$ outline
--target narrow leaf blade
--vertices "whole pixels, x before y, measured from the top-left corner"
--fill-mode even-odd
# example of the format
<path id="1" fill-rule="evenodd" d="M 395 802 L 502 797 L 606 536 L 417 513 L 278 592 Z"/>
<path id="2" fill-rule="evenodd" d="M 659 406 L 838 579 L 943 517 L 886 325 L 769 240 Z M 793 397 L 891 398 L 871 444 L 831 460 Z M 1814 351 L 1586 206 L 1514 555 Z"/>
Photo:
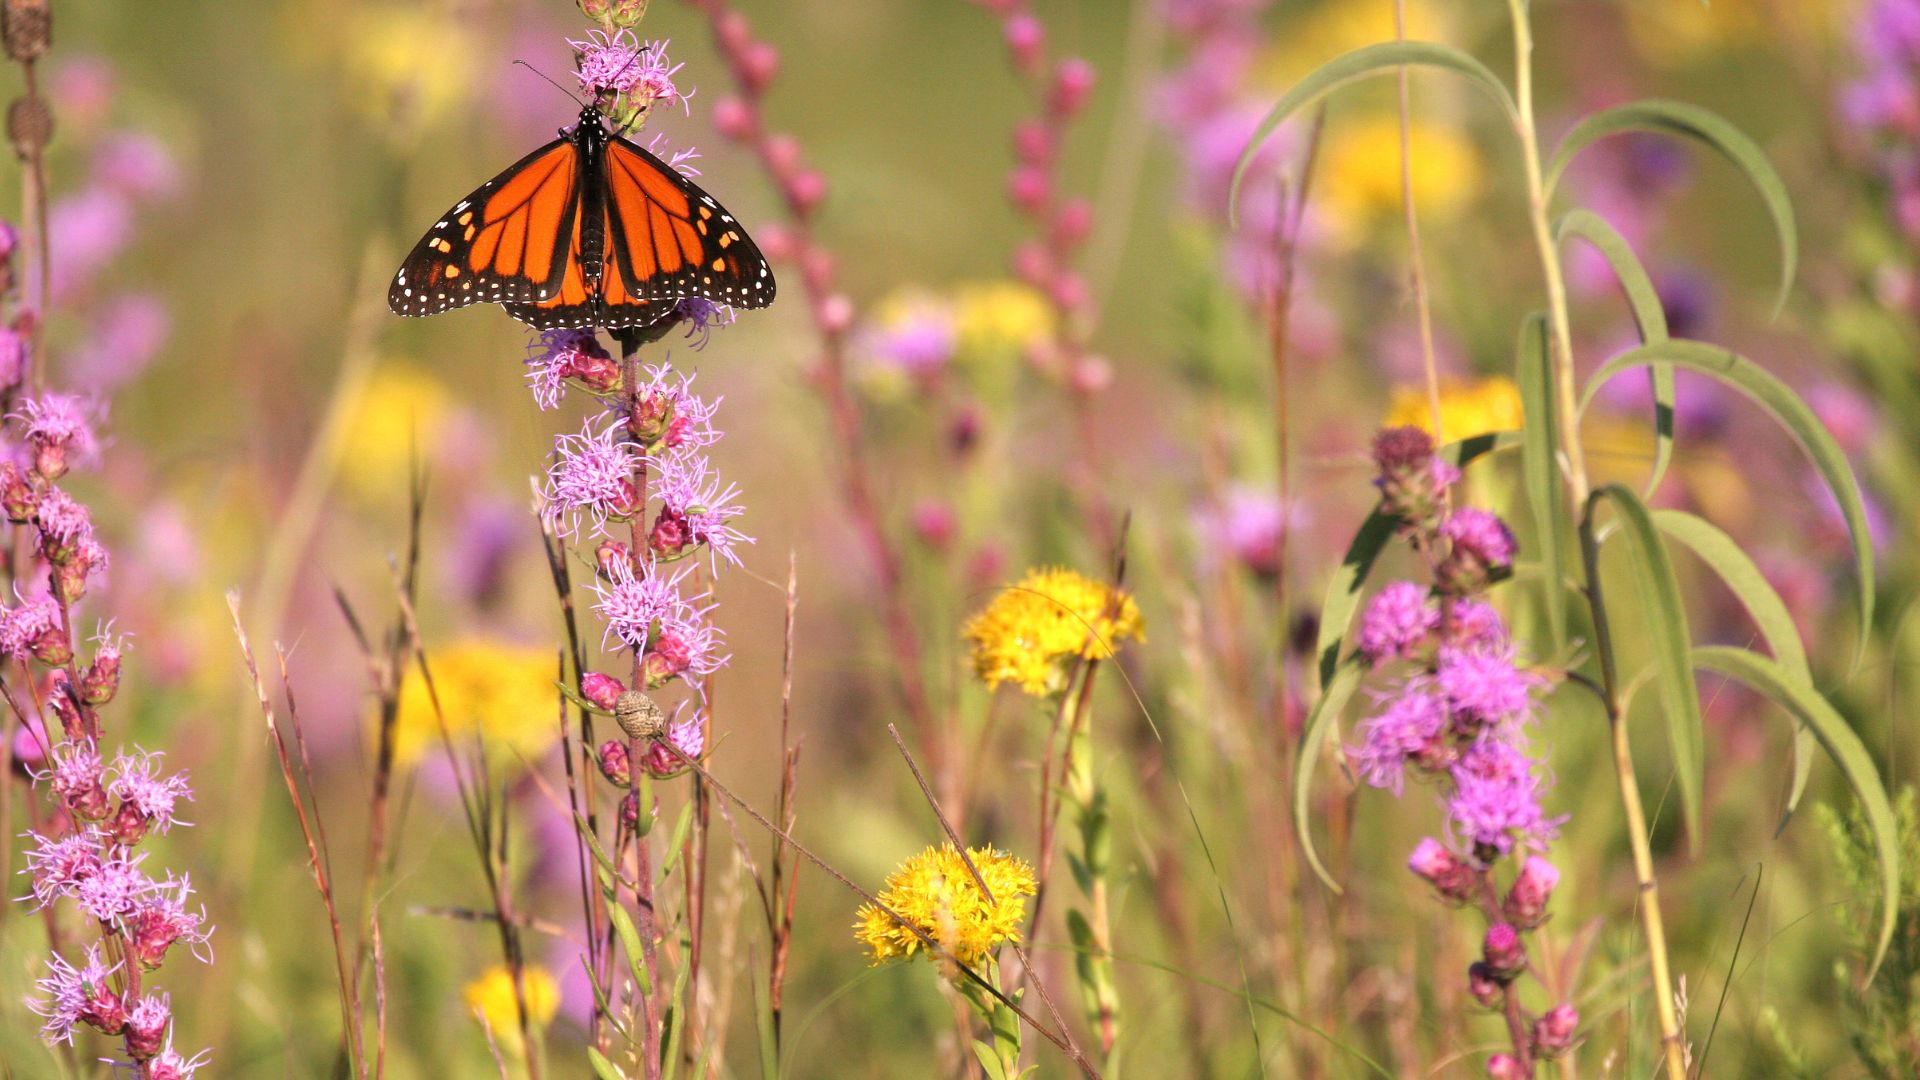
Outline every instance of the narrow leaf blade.
<path id="1" fill-rule="evenodd" d="M 1326 886 L 1338 895 L 1343 891 L 1319 859 L 1312 840 L 1310 816 L 1312 780 L 1327 736 L 1358 687 L 1367 667 L 1356 655 L 1339 666 L 1310 710 L 1305 720 L 1297 753 L 1293 781 L 1293 814 L 1297 840 L 1309 865 Z"/>
<path id="2" fill-rule="evenodd" d="M 1564 510 L 1559 468 L 1555 460 L 1559 441 L 1546 316 L 1536 312 L 1524 321 L 1517 352 L 1516 381 L 1520 390 L 1525 421 L 1521 436 L 1523 472 L 1526 493 L 1544 568 L 1543 593 L 1553 653 L 1557 655 L 1564 649 L 1568 609 L 1562 583 L 1565 567 L 1560 521 Z"/>

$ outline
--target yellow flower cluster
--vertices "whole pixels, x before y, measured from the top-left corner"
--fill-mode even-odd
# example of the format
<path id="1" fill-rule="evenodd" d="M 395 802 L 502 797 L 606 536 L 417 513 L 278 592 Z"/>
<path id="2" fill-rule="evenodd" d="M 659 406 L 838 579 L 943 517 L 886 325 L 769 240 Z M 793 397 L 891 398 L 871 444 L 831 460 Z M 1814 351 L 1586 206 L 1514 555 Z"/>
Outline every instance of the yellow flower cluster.
<path id="1" fill-rule="evenodd" d="M 463 999 L 469 1013 L 483 1020 L 495 1042 L 508 1056 L 519 1057 L 524 1053 L 512 971 L 500 963 L 463 987 Z M 527 966 L 523 968 L 523 985 L 528 1017 L 533 1027 L 543 1029 L 555 1017 L 560 1001 L 560 988 L 552 975 L 541 967 Z"/>
<path id="2" fill-rule="evenodd" d="M 955 294 L 956 331 L 960 355 L 964 358 L 974 358 L 1021 351 L 1049 337 L 1054 332 L 1055 316 L 1045 297 L 1032 287 L 1016 281 L 1005 280 L 977 283 L 960 287 Z"/>
<path id="3" fill-rule="evenodd" d="M 1493 376 L 1469 382 L 1448 381 L 1441 385 L 1441 432 L 1434 433 L 1430 400 L 1424 386 L 1404 386 L 1393 390 L 1384 424 L 1388 427 L 1415 426 L 1436 436 L 1437 441 L 1444 443 L 1491 433 L 1518 430 L 1523 424 L 1523 409 L 1519 391 L 1512 379 L 1502 376 Z"/>
<path id="4" fill-rule="evenodd" d="M 1003 592 L 969 620 L 962 634 L 970 643 L 970 657 L 976 673 L 991 689 L 1010 681 L 1031 695 L 1042 696 L 1062 688 L 1062 660 L 1070 657 L 1103 658 L 1111 655 L 1114 644 L 1125 639 L 1143 640 L 1143 620 L 1134 599 L 1126 593 L 1066 569 L 1037 569 Z"/>
<path id="5" fill-rule="evenodd" d="M 1024 861 L 988 846 L 968 849 L 968 855 L 992 895 L 991 901 L 983 894 L 956 848 L 948 844 L 912 855 L 890 876 L 878 898 L 881 904 L 912 924 L 964 965 L 977 968 L 1002 942 L 1018 942 L 1025 913 L 1025 897 L 1035 894 L 1037 885 L 1032 867 Z M 872 951 L 874 964 L 927 952 L 925 943 L 880 906 L 866 903 L 857 911 L 856 937 Z"/>
<path id="6" fill-rule="evenodd" d="M 476 730 L 485 741 L 490 764 L 511 765 L 520 759 L 537 760 L 559 736 L 555 658 L 544 649 L 520 647 L 486 639 L 469 639 L 428 653 L 433 682 L 432 695 L 417 664 L 411 667 L 402 685 L 394 733 L 395 762 L 402 767 L 414 764 L 440 743 L 440 722 L 433 707 L 436 693 L 447 731 L 457 747 L 467 747 Z"/>
<path id="7" fill-rule="evenodd" d="M 1376 226 L 1401 220 L 1403 210 L 1400 159 L 1400 136 L 1398 118 L 1390 114 L 1358 118 L 1328 125 L 1320 175 L 1315 181 L 1314 200 L 1333 244 L 1348 247 L 1362 243 Z M 1416 120 L 1409 129 L 1410 175 L 1415 203 L 1423 219 L 1442 223 L 1459 217 L 1482 187 L 1482 168 L 1478 151 L 1463 131 L 1449 126 Z"/>

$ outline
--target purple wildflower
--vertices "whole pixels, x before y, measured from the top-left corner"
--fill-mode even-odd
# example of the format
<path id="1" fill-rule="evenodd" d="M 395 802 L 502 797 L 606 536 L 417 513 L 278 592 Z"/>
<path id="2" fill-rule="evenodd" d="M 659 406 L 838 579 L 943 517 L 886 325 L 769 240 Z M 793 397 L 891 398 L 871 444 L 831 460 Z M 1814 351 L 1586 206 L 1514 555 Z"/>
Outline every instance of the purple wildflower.
<path id="1" fill-rule="evenodd" d="M 537 405 L 543 411 L 557 407 L 570 380 L 579 383 L 595 394 L 609 394 L 619 386 L 620 368 L 590 330 L 563 328 L 545 331 L 530 348 L 527 360 L 529 382 Z"/>
<path id="2" fill-rule="evenodd" d="M 1225 553 L 1258 576 L 1269 579 L 1279 574 L 1283 543 L 1288 531 L 1303 524 L 1304 516 L 1300 506 L 1284 507 L 1271 491 L 1236 485 L 1229 489 L 1218 504 L 1201 509 L 1196 515 L 1196 525 L 1204 550 L 1208 553 Z"/>
<path id="3" fill-rule="evenodd" d="M 27 834 L 36 846 L 25 854 L 26 873 L 30 875 L 35 910 L 46 907 L 60 897 L 74 894 L 83 882 L 102 868 L 102 853 L 99 833 L 90 828 L 55 838 L 31 832 Z"/>
<path id="4" fill-rule="evenodd" d="M 1532 717 L 1532 693 L 1544 683 L 1540 676 L 1516 667 L 1511 650 L 1491 651 L 1447 647 L 1441 649 L 1434 680 L 1462 731 L 1468 733 L 1483 726 L 1499 726 L 1516 724 Z"/>
<path id="5" fill-rule="evenodd" d="M 129 952 L 144 970 L 153 970 L 160 966 L 169 948 L 177 942 L 185 941 L 197 959 L 204 963 L 212 963 L 210 940 L 212 927 L 207 925 L 205 910 L 191 911 L 186 906 L 192 894 L 190 878 L 183 876 L 158 883 L 151 883 L 124 919 Z"/>
<path id="6" fill-rule="evenodd" d="M 119 753 L 112 765 L 113 778 L 108 785 L 108 793 L 123 803 L 122 815 L 132 812 L 143 825 L 161 833 L 167 832 L 175 821 L 174 814 L 177 801 L 193 797 L 185 775 L 180 773 L 162 777 L 159 773 L 160 754 L 135 750 L 135 754 Z"/>
<path id="7" fill-rule="evenodd" d="M 686 327 L 685 337 L 691 349 L 702 350 L 708 344 L 713 329 L 731 326 L 738 316 L 730 305 L 717 303 L 702 297 L 684 297 L 676 303 L 676 316 Z"/>
<path id="8" fill-rule="evenodd" d="M 48 781 L 68 809 L 78 816 L 88 820 L 97 820 L 105 816 L 107 795 L 103 785 L 104 767 L 101 757 L 92 742 L 68 741 L 55 748 L 52 768 L 35 779 Z"/>
<path id="9" fill-rule="evenodd" d="M 584 520 L 592 523 L 596 532 L 603 532 L 609 520 L 625 520 L 641 509 L 641 499 L 630 478 L 642 461 L 639 448 L 622 437 L 619 423 L 603 424 L 598 431 L 590 419 L 578 435 L 561 435 L 556 442 L 557 461 L 550 467 L 542 495 L 542 517 L 560 536 L 577 536 Z"/>
<path id="10" fill-rule="evenodd" d="M 34 448 L 36 468 L 44 475 L 54 479 L 64 474 L 70 464 L 90 465 L 98 454 L 98 442 L 92 428 L 99 408 L 79 395 L 50 392 L 22 402 L 21 411 L 8 417 L 21 426 L 23 438 Z"/>
<path id="11" fill-rule="evenodd" d="M 1404 766 L 1410 757 L 1430 767 L 1444 762 L 1435 759 L 1445 752 L 1445 734 L 1448 722 L 1446 703 L 1423 677 L 1408 681 L 1381 712 L 1361 725 L 1361 746 L 1350 750 L 1360 776 L 1373 787 L 1390 789 L 1396 796 L 1402 792 Z"/>
<path id="12" fill-rule="evenodd" d="M 676 720 L 669 725 L 665 740 L 687 758 L 697 761 L 702 758 L 706 747 L 705 727 L 701 717 L 697 715 L 691 719 L 684 721 Z M 657 742 L 649 747 L 644 761 L 647 771 L 657 779 L 667 779 L 686 771 L 687 767 L 680 756 Z"/>
<path id="13" fill-rule="evenodd" d="M 697 543 L 707 545 L 715 570 L 721 558 L 736 566 L 742 563 L 734 547 L 740 543 L 754 542 L 728 523 L 746 512 L 738 503 L 739 491 L 737 484 L 724 484 L 712 473 L 707 458 L 699 453 L 685 452 L 671 455 L 660 462 L 657 493 L 663 508 L 649 536 L 649 545 L 659 556 L 674 557 Z"/>
<path id="14" fill-rule="evenodd" d="M 713 426 L 712 417 L 723 398 L 707 401 L 692 392 L 691 387 L 695 377 L 678 373 L 666 365 L 647 365 L 642 372 L 647 380 L 639 389 L 638 426 L 632 434 L 647 446 L 676 450 L 700 449 L 715 444 L 723 434 Z"/>
<path id="15" fill-rule="evenodd" d="M 648 152 L 665 162 L 681 175 L 691 178 L 696 178 L 702 175 L 701 170 L 691 163 L 702 156 L 696 148 L 690 146 L 677 150 L 672 149 L 665 133 L 661 132 L 653 135 L 647 146 Z"/>
<path id="16" fill-rule="evenodd" d="M 51 268 L 51 294 L 56 301 L 70 295 L 114 259 L 130 241 L 133 224 L 133 209 L 127 198 L 120 192 L 102 185 L 95 185 L 58 201 L 50 208 L 48 228 L 51 246 L 63 255 Z"/>
<path id="17" fill-rule="evenodd" d="M 682 94 L 672 79 L 684 65 L 671 63 L 666 54 L 667 41 L 642 42 L 629 30 L 622 29 L 610 35 L 601 30 L 589 30 L 585 40 L 568 40 L 579 54 L 578 78 L 583 88 L 594 96 L 622 99 L 642 108 L 656 102 L 685 105 L 692 93 Z"/>
<path id="18" fill-rule="evenodd" d="M 94 334 L 67 356 L 66 369 L 76 384 L 90 387 L 97 393 L 110 393 L 138 376 L 165 342 L 171 328 L 170 316 L 159 298 L 147 293 L 133 293 L 115 297 L 101 305 L 101 312 L 91 320 Z M 0 374 L 4 374 L 4 365 L 0 363 Z"/>
<path id="19" fill-rule="evenodd" d="M 88 946 L 83 965 L 77 968 L 56 953 L 48 959 L 49 975 L 35 982 L 42 997 L 28 1000 L 28 1007 L 46 1020 L 41 1030 L 41 1037 L 49 1043 L 72 1042 L 72 1030 L 75 1024 L 108 1011 L 102 1008 L 101 996 L 110 994 L 108 980 L 121 965 L 106 966 L 100 955 L 99 945 Z"/>
<path id="20" fill-rule="evenodd" d="M 859 346 L 861 353 L 880 366 L 892 368 L 911 378 L 927 380 L 943 372 L 957 353 L 959 332 L 953 305 L 943 298 L 924 292 L 917 292 L 889 302 L 885 318 L 861 331 Z"/>
<path id="21" fill-rule="evenodd" d="M 81 909 L 99 921 L 110 923 L 131 912 L 153 887 L 153 883 L 138 867 L 145 858 L 144 852 L 130 858 L 123 854 L 113 854 L 104 859 L 98 871 L 81 881 L 75 891 L 75 896 Z"/>
<path id="22" fill-rule="evenodd" d="M 680 595 L 680 586 L 692 567 L 682 567 L 670 574 L 664 573 L 654 564 L 646 564 L 637 574 L 626 562 L 612 564 L 609 582 L 591 587 L 599 599 L 594 609 L 606 623 L 606 637 L 618 639 L 630 648 L 643 649 L 657 626 L 691 607 Z"/>
<path id="23" fill-rule="evenodd" d="M 1463 551 L 1489 568 L 1503 568 L 1509 565 L 1517 550 L 1517 545 L 1510 530 L 1498 516 L 1489 511 L 1475 507 L 1463 507 L 1454 511 L 1441 526 L 1440 533 L 1452 542 L 1456 551 Z"/>
<path id="24" fill-rule="evenodd" d="M 1511 640 L 1504 620 L 1497 610 L 1483 601 L 1468 599 L 1457 599 L 1446 607 L 1444 624 L 1441 629 L 1444 643 L 1457 649 L 1500 652 L 1509 649 Z"/>
<path id="25" fill-rule="evenodd" d="M 145 994 L 127 1013 L 126 1044 L 129 1054 L 137 1058 L 147 1058 L 158 1054 L 163 1047 L 171 1026 L 170 996 L 164 992 L 159 994 Z"/>
<path id="26" fill-rule="evenodd" d="M 93 163 L 94 179 L 102 185 L 140 200 L 166 198 L 177 192 L 180 186 L 180 170 L 170 151 L 156 139 L 142 132 L 123 131 L 109 134 L 101 142 Z"/>
<path id="27" fill-rule="evenodd" d="M 1410 658 L 1426 643 L 1440 623 L 1440 612 L 1430 599 L 1429 590 L 1411 581 L 1398 581 L 1380 589 L 1368 604 L 1356 640 L 1358 648 L 1374 665 L 1393 657 Z"/>
<path id="28" fill-rule="evenodd" d="M 1511 851 L 1517 838 L 1528 848 L 1539 850 L 1557 833 L 1559 820 L 1546 818 L 1538 799 L 1543 782 L 1534 772 L 1534 762 L 1517 748 L 1498 738 L 1482 738 L 1470 746 L 1451 770 L 1456 790 L 1448 805 L 1448 818 L 1458 840 L 1469 845 L 1477 857 L 1490 852 L 1501 856 Z"/>
<path id="29" fill-rule="evenodd" d="M 1507 920 L 1526 929 L 1537 926 L 1544 920 L 1546 907 L 1560 879 L 1560 872 L 1551 862 L 1537 855 L 1527 858 L 1503 902 L 1503 911 Z"/>
<path id="30" fill-rule="evenodd" d="M 158 1055 L 143 1063 L 114 1063 L 115 1070 L 127 1074 L 128 1080 L 190 1080 L 198 1070 L 208 1064 L 211 1054 L 211 1049 L 203 1049 L 190 1058 L 183 1056 L 169 1044 Z"/>

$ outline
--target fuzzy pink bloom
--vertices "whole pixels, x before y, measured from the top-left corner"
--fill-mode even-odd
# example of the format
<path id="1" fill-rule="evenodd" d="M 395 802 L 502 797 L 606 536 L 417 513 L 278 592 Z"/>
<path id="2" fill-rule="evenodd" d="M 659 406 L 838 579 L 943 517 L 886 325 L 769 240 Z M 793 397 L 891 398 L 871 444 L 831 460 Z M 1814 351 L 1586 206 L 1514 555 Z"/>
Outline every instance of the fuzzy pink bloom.
<path id="1" fill-rule="evenodd" d="M 707 621 L 713 606 L 702 607 L 683 596 L 680 587 L 692 568 L 686 566 L 671 574 L 651 564 L 637 574 L 620 564 L 608 582 L 593 586 L 599 600 L 594 609 L 606 623 L 606 635 L 642 654 L 642 665 L 651 686 L 681 675 L 703 676 L 716 670 L 729 658 L 719 655 L 720 632 Z"/>
<path id="2" fill-rule="evenodd" d="M 48 959 L 49 975 L 35 982 L 41 997 L 27 1000 L 28 1007 L 45 1020 L 41 1032 L 42 1039 L 50 1043 L 63 1042 L 71 1044 L 73 1027 L 80 1022 L 107 1021 L 124 1018 L 115 1014 L 120 1002 L 111 993 L 108 980 L 121 965 L 105 965 L 97 944 L 87 948 L 83 964 L 77 968 L 56 953 Z"/>
<path id="3" fill-rule="evenodd" d="M 43 908 L 60 897 L 75 895 L 83 882 L 101 870 L 103 863 L 102 847 L 99 832 L 91 828 L 56 838 L 30 832 L 26 834 L 35 846 L 25 854 L 26 872 L 30 877 L 35 910 Z"/>
<path id="4" fill-rule="evenodd" d="M 1365 610 L 1356 640 L 1357 648 L 1375 665 L 1389 658 L 1413 656 L 1430 638 L 1440 623 L 1440 609 L 1432 603 L 1427 589 L 1411 581 L 1399 581 L 1385 586 L 1376 593 Z"/>
<path id="5" fill-rule="evenodd" d="M 38 778 L 49 782 L 68 810 L 78 817 L 89 821 L 102 819 L 107 813 L 107 793 L 103 784 L 105 768 L 100 755 L 90 742 L 69 741 L 53 749 L 53 767 Z"/>
<path id="6" fill-rule="evenodd" d="M 1497 980 L 1510 981 L 1527 967 L 1527 955 L 1525 945 L 1517 928 L 1507 923 L 1496 923 L 1487 930 L 1483 943 L 1483 961 Z"/>
<path id="7" fill-rule="evenodd" d="M 160 775 L 160 754 L 135 750 L 134 754 L 120 753 L 112 764 L 113 778 L 108 786 L 108 793 L 122 802 L 121 816 L 131 816 L 142 834 L 148 829 L 161 833 L 168 832 L 175 820 L 174 814 L 177 802 L 193 796 L 184 774 Z"/>
<path id="8" fill-rule="evenodd" d="M 60 632 L 60 619 L 58 607 L 51 597 L 42 595 L 0 612 L 0 652 L 17 661 L 24 661 L 33 655 L 37 644 L 49 634 Z"/>
<path id="9" fill-rule="evenodd" d="M 622 29 L 610 35 L 600 30 L 590 30 L 584 40 L 568 40 L 579 55 L 578 78 L 583 89 L 596 96 L 617 97 L 640 107 L 655 102 L 685 105 L 692 92 L 681 93 L 673 79 L 684 65 L 671 63 L 666 54 L 667 41 L 650 41 L 643 44 L 630 30 Z"/>
<path id="10" fill-rule="evenodd" d="M 1373 787 L 1389 789 L 1397 796 L 1402 792 L 1404 768 L 1410 759 L 1427 765 L 1444 764 L 1445 740 L 1449 717 L 1444 699 L 1433 691 L 1427 679 L 1417 678 L 1408 681 L 1391 699 L 1385 709 L 1360 725 L 1361 745 L 1350 750 L 1360 777 Z"/>
<path id="11" fill-rule="evenodd" d="M 643 460 L 640 448 L 624 439 L 618 423 L 604 423 L 597 429 L 590 419 L 578 435 L 561 435 L 556 441 L 556 460 L 549 469 L 542 493 L 542 516 L 560 536 L 577 537 L 584 523 L 590 523 L 596 532 L 603 532 L 609 520 L 624 520 L 641 510 L 641 499 L 630 478 Z"/>
<path id="12" fill-rule="evenodd" d="M 656 554 L 669 557 L 680 554 L 688 547 L 704 544 L 708 548 L 715 571 L 721 558 L 734 565 L 742 565 L 735 546 L 754 541 L 728 523 L 746 512 L 737 502 L 740 493 L 736 484 L 724 484 L 712 473 L 708 459 L 702 454 L 683 451 L 660 460 L 656 493 L 663 507 L 649 540 Z"/>
<path id="13" fill-rule="evenodd" d="M 99 415 L 99 406 L 78 395 L 49 392 L 22 402 L 20 411 L 8 417 L 18 425 L 25 440 L 34 449 L 36 469 L 45 476 L 56 478 L 65 473 L 70 465 L 89 466 L 97 460 L 99 443 L 92 427 Z"/>
<path id="14" fill-rule="evenodd" d="M 151 1057 L 161 1052 L 172 1023 L 169 994 L 149 994 L 143 996 L 127 1014 L 126 1045 L 129 1054 L 138 1059 Z"/>
<path id="15" fill-rule="evenodd" d="M 618 388 L 621 376 L 619 365 L 590 330 L 562 328 L 545 331 L 530 348 L 526 361 L 530 385 L 537 405 L 542 411 L 557 408 L 570 381 L 579 383 L 595 394 L 607 394 Z"/>
<path id="16" fill-rule="evenodd" d="M 1503 521 L 1490 511 L 1475 507 L 1463 507 L 1453 512 L 1441 526 L 1441 535 L 1452 541 L 1456 553 L 1464 553 L 1488 568 L 1499 569 L 1509 566 L 1517 550 L 1517 545 L 1511 532 Z"/>
<path id="17" fill-rule="evenodd" d="M 704 725 L 697 715 L 688 721 L 670 723 L 665 740 L 687 757 L 697 761 L 701 759 L 706 749 Z M 649 746 L 645 759 L 645 766 L 651 775 L 659 779 L 670 778 L 688 770 L 681 757 L 659 743 Z"/>
<path id="18" fill-rule="evenodd" d="M 150 893 L 154 884 L 138 867 L 146 857 L 144 852 L 131 858 L 121 854 L 113 854 L 104 859 L 99 869 L 79 883 L 74 894 L 81 909 L 92 917 L 102 922 L 111 923 L 132 912 L 142 899 Z"/>
<path id="19" fill-rule="evenodd" d="M 1539 851 L 1556 833 L 1562 819 L 1548 817 L 1541 806 L 1540 795 L 1545 783 L 1536 775 L 1534 762 L 1519 750 L 1498 739 L 1483 736 L 1463 753 L 1450 771 L 1456 788 L 1448 804 L 1449 823 L 1460 843 L 1470 845 L 1474 853 L 1502 855 L 1512 850 L 1516 842 Z"/>
<path id="20" fill-rule="evenodd" d="M 1531 718 L 1533 711 L 1533 693 L 1546 684 L 1542 677 L 1516 666 L 1511 648 L 1497 652 L 1446 647 L 1440 651 L 1435 681 L 1463 732 L 1470 732 L 1484 726 L 1515 725 Z"/>
<path id="21" fill-rule="evenodd" d="M 186 876 L 150 884 L 124 919 L 130 953 L 143 969 L 152 970 L 160 966 L 168 950 L 176 943 L 185 942 L 196 958 L 205 963 L 212 963 L 210 943 L 211 926 L 207 925 L 204 908 L 194 912 L 187 907 L 192 895 L 190 880 Z"/>

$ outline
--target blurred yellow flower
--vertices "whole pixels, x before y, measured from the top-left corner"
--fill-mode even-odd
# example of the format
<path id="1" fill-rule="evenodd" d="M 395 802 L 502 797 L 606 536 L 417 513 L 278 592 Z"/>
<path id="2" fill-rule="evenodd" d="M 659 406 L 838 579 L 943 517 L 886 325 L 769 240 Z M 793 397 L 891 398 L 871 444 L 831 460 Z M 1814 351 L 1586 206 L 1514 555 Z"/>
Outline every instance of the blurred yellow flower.
<path id="1" fill-rule="evenodd" d="M 954 292 L 954 306 L 959 354 L 962 359 L 977 359 L 1017 353 L 1051 336 L 1055 327 L 1055 314 L 1047 299 L 1034 288 L 1016 281 L 994 281 L 961 286 Z"/>
<path id="2" fill-rule="evenodd" d="M 480 977 L 466 984 L 463 990 L 463 999 L 469 1012 L 483 1021 L 498 1046 L 509 1056 L 518 1057 L 524 1053 L 513 975 L 505 964 L 492 967 Z M 543 1029 L 552 1021 L 560 1003 L 560 988 L 553 976 L 539 966 L 525 966 L 522 971 L 524 999 L 531 1027 Z"/>
<path id="3" fill-rule="evenodd" d="M 457 747 L 467 747 L 476 731 L 484 739 L 491 764 L 507 766 L 521 759 L 538 760 L 558 737 L 555 657 L 545 649 L 515 646 L 487 639 L 470 639 L 428 651 L 428 661 L 446 730 Z M 417 664 L 411 666 L 400 691 L 394 734 L 395 763 L 402 767 L 414 764 L 441 743 L 441 728 L 427 684 Z"/>
<path id="4" fill-rule="evenodd" d="M 1425 387 L 1420 385 L 1398 387 L 1393 390 L 1384 422 L 1385 427 L 1413 426 L 1434 434 L 1438 442 L 1445 443 L 1490 433 L 1518 430 L 1524 421 L 1520 392 L 1512 380 L 1503 376 L 1493 376 L 1469 382 L 1449 381 L 1441 383 L 1441 433 L 1433 431 L 1431 403 Z"/>
<path id="5" fill-rule="evenodd" d="M 1328 125 L 1319 176 L 1315 180 L 1314 201 L 1327 228 L 1329 241 L 1338 247 L 1360 244 L 1375 226 L 1385 221 L 1399 221 L 1402 212 L 1399 128 L 1397 117 L 1387 115 L 1342 120 Z M 1458 216 L 1481 190 L 1482 171 L 1477 149 L 1461 131 L 1434 123 L 1417 121 L 1410 128 L 1411 178 L 1415 201 L 1423 220 L 1443 222 Z"/>
<path id="6" fill-rule="evenodd" d="M 452 405 L 447 387 L 435 377 L 405 363 L 382 364 L 367 381 L 339 444 L 341 478 L 351 490 L 365 497 L 391 497 L 406 490 L 409 467 L 425 459 L 441 432 Z"/>
<path id="7" fill-rule="evenodd" d="M 1256 68 L 1256 88 L 1279 93 L 1322 64 L 1356 48 L 1396 40 L 1393 4 L 1346 0 L 1325 0 L 1286 24 Z M 1407 0 L 1405 5 L 1406 37 L 1412 40 L 1443 41 L 1448 37 L 1446 24 L 1432 0 Z"/>
<path id="8" fill-rule="evenodd" d="M 468 95 L 475 82 L 477 45 L 464 20 L 456 18 L 448 5 L 416 4 L 382 4 L 350 12 L 346 29 L 345 74 L 354 98 L 373 120 L 387 123 L 389 135 L 402 139 L 453 111 Z"/>
<path id="9" fill-rule="evenodd" d="M 1143 640 L 1143 622 L 1135 601 L 1129 594 L 1065 569 L 1031 570 L 1019 583 L 1006 589 L 967 622 L 962 634 L 970 643 L 970 657 L 976 673 L 991 689 L 1010 681 L 1029 694 L 1041 697 L 1063 688 L 1063 659 L 1072 657 L 1099 658 L 1111 656 L 1114 644 L 1125 639 Z"/>
<path id="10" fill-rule="evenodd" d="M 969 848 L 968 855 L 993 898 L 987 899 L 954 846 L 949 844 L 913 855 L 887 878 L 879 903 L 912 924 L 967 967 L 979 967 L 1002 942 L 1018 942 L 1025 913 L 1024 897 L 1035 894 L 1036 879 L 1029 863 L 988 846 Z M 914 932 L 876 904 L 862 904 L 857 913 L 855 936 L 872 951 L 874 965 L 898 958 L 910 958 L 917 953 L 932 955 Z M 948 970 L 949 977 L 958 976 L 957 970 Z"/>

